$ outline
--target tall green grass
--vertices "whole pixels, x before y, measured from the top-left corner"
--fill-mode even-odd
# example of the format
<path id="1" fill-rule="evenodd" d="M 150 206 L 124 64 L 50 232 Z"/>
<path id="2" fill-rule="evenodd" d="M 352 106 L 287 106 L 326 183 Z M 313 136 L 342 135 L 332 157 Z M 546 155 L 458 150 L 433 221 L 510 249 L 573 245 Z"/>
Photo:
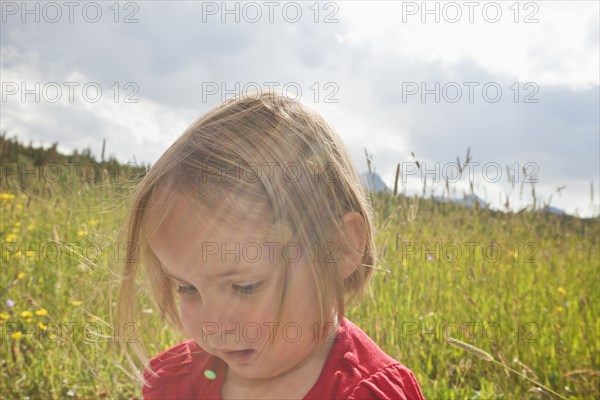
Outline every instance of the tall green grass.
<path id="1" fill-rule="evenodd" d="M 506 213 L 390 193 L 371 193 L 375 209 L 380 265 L 390 273 L 377 270 L 372 286 L 360 305 L 348 311 L 348 317 L 367 332 L 386 352 L 413 370 L 427 399 L 528 398 L 542 399 L 550 396 L 522 378 L 447 344 L 444 336 L 452 336 L 485 350 L 503 363 L 570 399 L 600 398 L 599 319 L 599 221 L 529 211 Z M 48 182 L 43 180 L 23 185 L 3 179 L 1 193 L 2 279 L 0 283 L 0 392 L 3 398 L 140 398 L 141 390 L 119 366 L 126 365 L 114 341 L 114 289 L 118 281 L 117 260 L 125 256 L 125 248 L 115 247 L 114 239 L 125 212 L 124 196 L 136 182 L 130 177 L 113 179 L 105 174 L 94 181 Z M 145 325 L 137 328 L 153 355 L 181 340 L 159 319 L 148 296 L 140 292 Z M 457 247 L 474 249 L 457 258 L 443 252 Z M 484 246 L 500 249 L 502 253 L 481 253 Z"/>

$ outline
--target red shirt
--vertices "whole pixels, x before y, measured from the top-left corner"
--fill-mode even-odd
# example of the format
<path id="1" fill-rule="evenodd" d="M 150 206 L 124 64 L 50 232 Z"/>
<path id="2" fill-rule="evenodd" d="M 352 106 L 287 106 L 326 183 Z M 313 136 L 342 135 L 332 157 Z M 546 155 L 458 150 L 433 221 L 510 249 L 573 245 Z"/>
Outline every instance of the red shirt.
<path id="1" fill-rule="evenodd" d="M 412 372 L 402 364 L 389 356 L 375 344 L 369 336 L 345 317 L 340 325 L 329 355 L 316 383 L 306 395 L 304 399 L 367 399 L 424 400 L 421 390 Z M 186 340 L 163 352 L 151 360 L 150 368 L 159 374 L 158 379 L 145 370 L 145 377 L 152 387 L 144 386 L 142 391 L 144 399 L 221 399 L 221 388 L 227 366 L 224 361 L 206 352 L 192 340 Z M 216 378 L 211 380 L 204 376 L 204 370 L 210 370 L 216 373 Z"/>

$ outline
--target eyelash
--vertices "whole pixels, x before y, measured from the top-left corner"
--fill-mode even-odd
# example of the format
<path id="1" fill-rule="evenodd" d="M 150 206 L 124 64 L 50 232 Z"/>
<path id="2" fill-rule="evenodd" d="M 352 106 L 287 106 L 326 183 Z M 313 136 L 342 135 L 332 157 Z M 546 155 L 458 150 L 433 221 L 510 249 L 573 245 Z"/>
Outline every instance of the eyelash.
<path id="1" fill-rule="evenodd" d="M 258 291 L 262 285 L 263 282 L 258 282 L 253 284 L 241 286 L 237 285 L 233 285 L 239 293 L 246 295 L 249 295 L 254 293 Z"/>
<path id="2" fill-rule="evenodd" d="M 197 293 L 195 288 L 192 286 L 185 286 L 177 285 L 177 293 L 179 293 L 185 295 L 192 295 Z"/>
<path id="3" fill-rule="evenodd" d="M 249 295 L 257 292 L 260 288 L 264 282 L 258 282 L 253 284 L 240 286 L 241 285 L 232 285 L 241 295 Z M 192 295 L 197 294 L 197 290 L 192 286 L 187 286 L 177 285 L 177 293 L 185 295 Z"/>

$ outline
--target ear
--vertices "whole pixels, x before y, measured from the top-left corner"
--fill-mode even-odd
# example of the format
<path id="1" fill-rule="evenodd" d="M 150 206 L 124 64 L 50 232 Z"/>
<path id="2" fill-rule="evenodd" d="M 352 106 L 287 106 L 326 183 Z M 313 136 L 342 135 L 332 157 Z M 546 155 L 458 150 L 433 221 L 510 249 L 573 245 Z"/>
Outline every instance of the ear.
<path id="1" fill-rule="evenodd" d="M 366 221 L 361 215 L 353 211 L 347 213 L 342 217 L 343 227 L 345 233 L 350 241 L 349 248 L 344 251 L 342 250 L 341 246 L 337 246 L 340 250 L 338 268 L 343 279 L 345 279 L 355 271 L 361 263 L 366 245 L 367 236 Z"/>

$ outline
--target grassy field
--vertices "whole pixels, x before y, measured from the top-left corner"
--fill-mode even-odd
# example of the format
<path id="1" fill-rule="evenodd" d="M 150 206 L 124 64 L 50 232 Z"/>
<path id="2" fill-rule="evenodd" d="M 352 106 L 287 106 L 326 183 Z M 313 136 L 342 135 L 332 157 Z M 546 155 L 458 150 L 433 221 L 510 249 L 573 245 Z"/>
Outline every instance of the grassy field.
<path id="1" fill-rule="evenodd" d="M 490 353 L 497 360 L 571 399 L 600 398 L 599 309 L 600 226 L 598 218 L 587 220 L 538 212 L 504 213 L 437 202 L 426 198 L 373 194 L 381 267 L 391 272 L 378 271 L 367 297 L 346 315 L 372 337 L 387 352 L 413 370 L 427 399 L 552 398 L 527 380 L 446 343 L 445 335 L 460 339 Z M 118 280 L 117 260 L 124 258 L 126 249 L 115 246 L 115 237 L 126 208 L 124 197 L 136 181 L 124 178 L 102 163 L 96 179 L 81 180 L 81 170 L 55 181 L 38 166 L 39 176 L 9 177 L 4 160 L 1 195 L 2 277 L 0 284 L 0 392 L 3 398 L 141 398 L 141 390 L 120 367 L 126 365 L 114 341 L 114 289 Z M 149 353 L 154 354 L 180 341 L 160 320 L 150 299 L 140 294 L 146 325 L 137 329 L 147 344 Z M 30 158 L 18 156 L 13 164 L 33 162 Z"/>

